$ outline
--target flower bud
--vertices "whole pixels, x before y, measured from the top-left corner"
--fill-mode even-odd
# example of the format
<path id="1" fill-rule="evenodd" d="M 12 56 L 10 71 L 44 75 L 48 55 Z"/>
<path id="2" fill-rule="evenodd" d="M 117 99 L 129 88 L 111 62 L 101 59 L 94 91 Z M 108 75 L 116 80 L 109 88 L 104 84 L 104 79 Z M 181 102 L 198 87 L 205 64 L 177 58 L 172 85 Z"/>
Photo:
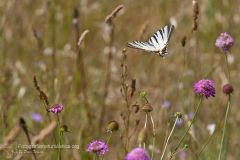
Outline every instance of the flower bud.
<path id="1" fill-rule="evenodd" d="M 180 119 L 182 118 L 182 116 L 181 112 L 177 112 L 173 115 L 176 117 Z"/>
<path id="2" fill-rule="evenodd" d="M 225 84 L 222 89 L 223 93 L 226 93 L 224 94 L 228 95 L 232 93 L 233 93 L 234 90 L 232 85 L 230 84 Z"/>
<path id="3" fill-rule="evenodd" d="M 108 123 L 107 128 L 107 132 L 110 132 L 117 131 L 119 128 L 118 122 L 114 121 L 112 121 Z"/>

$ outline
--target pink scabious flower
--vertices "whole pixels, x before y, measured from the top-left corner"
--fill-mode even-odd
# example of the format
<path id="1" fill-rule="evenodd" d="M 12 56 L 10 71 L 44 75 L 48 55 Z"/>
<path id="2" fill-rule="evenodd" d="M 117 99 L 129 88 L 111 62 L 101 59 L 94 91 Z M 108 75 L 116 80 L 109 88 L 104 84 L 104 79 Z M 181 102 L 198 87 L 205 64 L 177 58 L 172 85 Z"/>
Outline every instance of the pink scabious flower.
<path id="1" fill-rule="evenodd" d="M 98 140 L 93 140 L 95 141 L 90 142 L 87 147 L 86 151 L 88 152 L 92 152 L 96 154 L 97 154 L 98 158 L 99 157 L 103 156 L 107 151 L 108 153 L 108 148 L 107 144 L 102 141 Z"/>
<path id="2" fill-rule="evenodd" d="M 124 160 L 150 160 L 150 158 L 145 150 L 141 148 L 135 148 L 126 155 Z"/>
<path id="3" fill-rule="evenodd" d="M 63 109 L 63 105 L 61 104 L 55 104 L 51 106 L 52 107 L 48 109 L 48 112 L 51 112 L 56 114 L 57 113 L 61 112 Z"/>
<path id="4" fill-rule="evenodd" d="M 223 33 L 221 33 L 219 37 L 216 39 L 216 41 L 215 45 L 226 53 L 228 50 L 229 52 L 229 49 L 233 46 L 234 42 L 233 38 L 227 33 L 225 32 Z"/>
<path id="5" fill-rule="evenodd" d="M 193 85 L 194 91 L 196 93 L 202 96 L 205 96 L 207 98 L 212 97 L 210 96 L 215 97 L 215 91 L 214 82 L 211 80 L 203 79 L 201 80 L 200 80 L 196 83 Z"/>

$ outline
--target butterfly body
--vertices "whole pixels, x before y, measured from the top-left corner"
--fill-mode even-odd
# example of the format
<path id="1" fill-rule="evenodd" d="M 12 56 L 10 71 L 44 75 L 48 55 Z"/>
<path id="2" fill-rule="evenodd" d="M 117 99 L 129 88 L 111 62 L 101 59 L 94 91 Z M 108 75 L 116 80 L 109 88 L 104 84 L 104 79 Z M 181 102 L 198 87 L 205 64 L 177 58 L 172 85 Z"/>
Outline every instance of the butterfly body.
<path id="1" fill-rule="evenodd" d="M 168 42 L 171 36 L 172 32 L 174 28 L 174 26 L 172 25 L 166 25 L 166 26 L 159 30 L 152 36 L 151 35 L 150 39 L 144 42 L 142 41 L 136 41 L 128 42 L 128 47 L 133 48 L 145 50 L 145 51 L 155 53 L 162 57 L 163 57 L 167 54 L 168 54 L 167 50 Z"/>

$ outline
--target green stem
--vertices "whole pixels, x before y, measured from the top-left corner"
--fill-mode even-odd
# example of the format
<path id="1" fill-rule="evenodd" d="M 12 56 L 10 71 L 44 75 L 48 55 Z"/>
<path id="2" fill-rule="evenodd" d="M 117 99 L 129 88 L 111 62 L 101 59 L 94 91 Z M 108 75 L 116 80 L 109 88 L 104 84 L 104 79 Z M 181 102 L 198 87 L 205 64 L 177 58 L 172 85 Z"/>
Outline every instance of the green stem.
<path id="1" fill-rule="evenodd" d="M 161 160 L 163 159 L 167 146 L 170 139 L 173 133 L 176 126 L 177 120 L 178 122 L 178 117 L 176 117 L 176 119 L 170 133 L 166 141 L 166 143 L 163 150 L 161 157 Z"/>
<path id="2" fill-rule="evenodd" d="M 223 132 L 221 140 L 220 150 L 218 158 L 218 160 L 221 160 L 222 151 L 223 149 L 223 145 L 225 138 L 227 123 L 228 117 L 230 109 L 231 100 L 231 96 L 229 93 L 227 107 L 225 115 L 224 124 Z"/>
<path id="3" fill-rule="evenodd" d="M 151 160 L 153 160 L 154 156 L 155 140 L 156 135 L 154 121 L 152 115 L 150 114 L 151 123 L 152 123 L 153 134 L 153 138 L 152 142 L 153 148 L 151 154 Z"/>
<path id="4" fill-rule="evenodd" d="M 112 136 L 112 131 L 111 131 L 107 140 L 106 143 L 108 145 Z"/>
<path id="5" fill-rule="evenodd" d="M 110 131 L 110 133 L 107 139 L 106 144 L 107 145 L 108 145 L 112 136 L 112 133 L 114 132 Z M 99 159 L 104 160 L 104 156 L 103 156 Z"/>
<path id="6" fill-rule="evenodd" d="M 170 160 L 171 160 L 173 156 L 177 151 L 183 141 L 191 128 L 192 125 L 195 119 L 200 107 L 201 102 L 202 104 L 203 97 L 201 97 L 198 104 L 197 105 L 193 118 L 189 126 L 180 140 L 177 146 L 174 150 L 170 157 Z"/>
<path id="7" fill-rule="evenodd" d="M 148 114 L 146 112 L 146 115 L 144 125 L 144 130 L 146 130 L 148 119 Z M 145 150 L 145 140 L 143 143 L 143 147 Z"/>
<path id="8" fill-rule="evenodd" d="M 225 59 L 227 67 L 227 71 L 229 83 L 230 83 L 230 71 L 228 61 L 227 53 L 223 54 L 225 55 Z"/>
<path id="9" fill-rule="evenodd" d="M 61 160 L 61 136 L 62 138 L 61 133 L 61 129 L 59 116 L 57 113 L 58 130 L 58 136 L 59 134 L 58 141 L 58 160 Z"/>

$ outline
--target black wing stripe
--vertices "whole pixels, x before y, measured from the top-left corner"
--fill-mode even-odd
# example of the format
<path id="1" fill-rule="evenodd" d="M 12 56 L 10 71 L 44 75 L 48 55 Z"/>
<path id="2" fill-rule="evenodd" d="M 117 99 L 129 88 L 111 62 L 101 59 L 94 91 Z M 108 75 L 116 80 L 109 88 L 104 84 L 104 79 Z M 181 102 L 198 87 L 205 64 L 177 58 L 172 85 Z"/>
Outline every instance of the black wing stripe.
<path id="1" fill-rule="evenodd" d="M 155 35 L 152 37 L 155 39 L 156 43 L 158 43 L 159 45 L 159 43 Z"/>
<path id="2" fill-rule="evenodd" d="M 174 29 L 174 26 L 172 25 L 168 25 L 169 29 L 168 30 L 168 41 L 169 41 L 171 36 Z"/>
<path id="3" fill-rule="evenodd" d="M 160 34 L 162 38 L 162 40 L 164 40 L 164 36 L 163 33 L 164 35 L 163 30 L 162 28 L 160 31 Z"/>

